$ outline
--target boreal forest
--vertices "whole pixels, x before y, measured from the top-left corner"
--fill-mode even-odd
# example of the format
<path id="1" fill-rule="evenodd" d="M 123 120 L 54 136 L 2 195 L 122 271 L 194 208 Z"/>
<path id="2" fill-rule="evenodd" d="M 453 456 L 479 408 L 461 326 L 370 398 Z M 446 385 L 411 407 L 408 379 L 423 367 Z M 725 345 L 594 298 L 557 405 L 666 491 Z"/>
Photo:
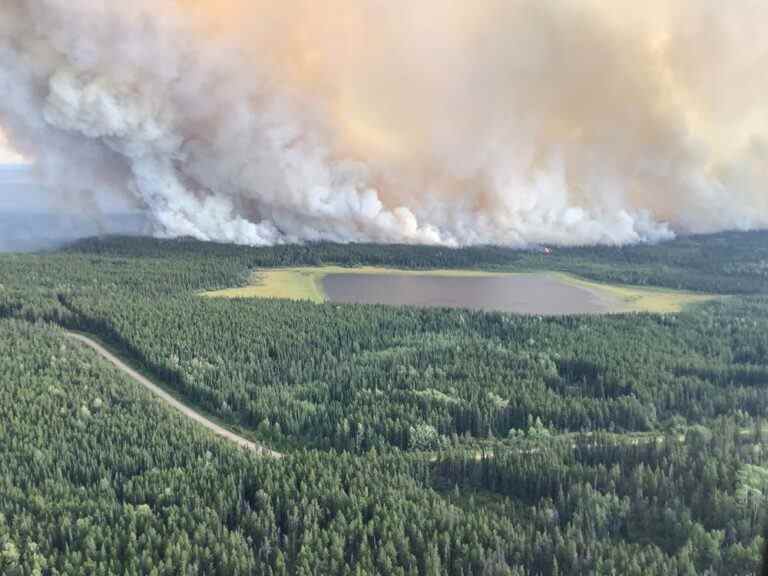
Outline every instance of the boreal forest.
<path id="1" fill-rule="evenodd" d="M 540 250 L 318 244 L 253 248 L 178 240 L 100 237 L 42 254 L 0 254 L 0 574 L 10 576 L 55 575 L 279 575 L 510 576 L 621 575 L 636 576 L 753 575 L 759 570 L 768 501 L 768 232 L 683 237 L 660 245 Z M 464 310 L 201 297 L 205 291 L 245 285 L 256 268 L 327 265 L 566 272 L 592 281 L 709 293 L 717 297 L 667 314 L 636 313 L 560 316 L 531 316 Z M 215 435 L 166 405 L 96 353 L 67 335 L 72 331 L 94 338 L 173 395 L 223 426 L 280 454 L 257 454 Z"/>

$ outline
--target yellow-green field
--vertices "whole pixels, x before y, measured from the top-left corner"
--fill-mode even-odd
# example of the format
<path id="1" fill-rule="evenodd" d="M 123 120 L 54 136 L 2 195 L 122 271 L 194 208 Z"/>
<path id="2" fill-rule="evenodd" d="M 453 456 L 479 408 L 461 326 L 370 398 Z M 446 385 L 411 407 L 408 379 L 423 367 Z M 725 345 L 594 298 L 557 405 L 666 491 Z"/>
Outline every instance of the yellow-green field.
<path id="1" fill-rule="evenodd" d="M 251 283 L 247 286 L 203 293 L 204 296 L 216 298 L 277 298 L 293 300 L 307 300 L 319 303 L 325 301 L 325 296 L 322 289 L 321 279 L 325 274 L 319 273 L 326 268 L 277 268 L 273 269 L 259 269 L 251 275 Z"/>
<path id="2" fill-rule="evenodd" d="M 214 298 L 272 298 L 310 301 L 322 304 L 326 299 L 322 286 L 322 279 L 329 274 L 358 274 L 454 276 L 468 277 L 533 275 L 554 277 L 562 282 L 588 290 L 608 300 L 616 303 L 611 310 L 615 313 L 633 312 L 678 313 L 685 305 L 712 300 L 719 296 L 693 293 L 657 288 L 649 288 L 604 284 L 588 281 L 569 274 L 554 272 L 513 273 L 466 270 L 406 270 L 370 267 L 347 268 L 334 266 L 314 267 L 259 269 L 252 274 L 250 286 L 207 292 L 203 296 Z"/>
<path id="3" fill-rule="evenodd" d="M 661 288 L 618 285 L 606 284 L 589 281 L 564 273 L 550 273 L 555 275 L 564 282 L 594 291 L 598 294 L 613 298 L 621 304 L 616 308 L 615 313 L 628 312 L 674 313 L 681 311 L 685 306 L 717 299 L 723 297 L 718 295 L 687 292 Z"/>

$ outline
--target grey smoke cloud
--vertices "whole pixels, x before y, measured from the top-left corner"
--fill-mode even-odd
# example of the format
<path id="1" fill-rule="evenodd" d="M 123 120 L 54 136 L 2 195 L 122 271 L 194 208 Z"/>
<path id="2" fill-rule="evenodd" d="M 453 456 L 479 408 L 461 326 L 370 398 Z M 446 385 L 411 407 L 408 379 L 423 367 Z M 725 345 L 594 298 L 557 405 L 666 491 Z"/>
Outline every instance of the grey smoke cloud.
<path id="1" fill-rule="evenodd" d="M 109 4 L 95 0 L 2 0 L 0 13 L 0 122 L 20 152 L 34 158 L 46 188 L 70 202 L 84 202 L 98 190 L 133 199 L 149 211 L 158 233 L 258 245 L 313 240 L 439 243 L 443 244 L 616 243 L 659 240 L 675 233 L 768 226 L 768 102 L 768 40 L 763 33 L 768 17 L 761 1 L 744 0 L 726 5 L 710 0 L 634 1 L 430 0 L 419 1 L 333 0 L 330 4 L 303 0 L 142 0 Z"/>

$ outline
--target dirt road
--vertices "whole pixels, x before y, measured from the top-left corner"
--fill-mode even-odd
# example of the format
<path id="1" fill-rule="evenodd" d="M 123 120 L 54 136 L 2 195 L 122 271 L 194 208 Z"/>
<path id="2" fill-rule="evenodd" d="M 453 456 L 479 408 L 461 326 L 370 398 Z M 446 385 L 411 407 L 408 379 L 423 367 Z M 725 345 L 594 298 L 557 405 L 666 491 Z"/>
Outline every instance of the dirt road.
<path id="1" fill-rule="evenodd" d="M 261 455 L 279 458 L 282 454 L 268 449 L 244 438 L 218 425 L 188 406 L 179 401 L 142 375 L 127 365 L 95 340 L 80 334 L 69 332 L 64 332 L 68 337 L 81 343 L 91 348 L 116 367 L 165 402 L 192 420 L 208 429 L 217 435 Z"/>

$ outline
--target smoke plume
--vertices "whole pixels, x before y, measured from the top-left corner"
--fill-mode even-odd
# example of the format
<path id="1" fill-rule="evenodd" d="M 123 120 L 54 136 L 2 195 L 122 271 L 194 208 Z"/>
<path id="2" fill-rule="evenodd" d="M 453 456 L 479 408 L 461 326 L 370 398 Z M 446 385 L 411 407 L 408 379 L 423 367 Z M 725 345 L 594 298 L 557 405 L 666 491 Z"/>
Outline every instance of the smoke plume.
<path id="1" fill-rule="evenodd" d="M 620 243 L 664 239 L 675 233 L 768 226 L 768 35 L 764 0 L 725 3 L 714 0 L 481 0 L 327 0 L 130 0 L 0 0 L 0 123 L 21 153 L 36 160 L 36 169 L 47 190 L 84 204 L 96 189 L 134 198 L 150 213 L 158 233 L 258 245 L 313 240 L 402 242 L 447 244 Z"/>

